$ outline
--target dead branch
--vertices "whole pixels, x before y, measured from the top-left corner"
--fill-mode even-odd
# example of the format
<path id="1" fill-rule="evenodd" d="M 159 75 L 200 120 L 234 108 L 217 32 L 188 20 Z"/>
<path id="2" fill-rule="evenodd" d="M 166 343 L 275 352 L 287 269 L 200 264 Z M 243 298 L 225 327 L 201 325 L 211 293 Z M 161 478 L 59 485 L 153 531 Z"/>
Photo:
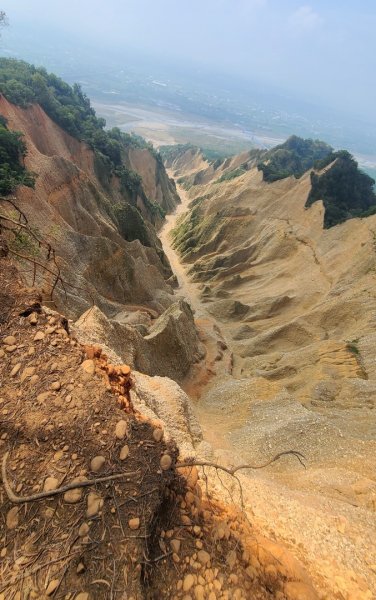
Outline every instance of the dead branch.
<path id="1" fill-rule="evenodd" d="M 78 291 L 87 293 L 94 306 L 94 299 L 89 290 L 73 285 L 62 278 L 60 266 L 57 261 L 55 249 L 48 241 L 36 235 L 30 226 L 27 218 L 24 212 L 17 206 L 15 197 L 0 197 L 0 200 L 10 203 L 13 208 L 18 212 L 18 221 L 7 215 L 0 213 L 0 228 L 11 232 L 13 235 L 17 236 L 22 228 L 38 245 L 40 248 L 44 248 L 47 253 L 46 260 L 47 264 L 53 263 L 52 269 L 38 261 L 34 257 L 21 254 L 10 248 L 9 253 L 22 260 L 24 260 L 33 264 L 33 286 L 35 283 L 37 266 L 54 277 L 50 292 L 50 299 L 52 300 L 54 292 L 59 283 L 62 288 L 66 297 L 67 293 L 66 286 Z M 15 228 L 5 225 L 4 222 L 15 226 Z"/>
<path id="2" fill-rule="evenodd" d="M 299 452 L 294 450 L 287 450 L 279 453 L 272 458 L 266 462 L 259 465 L 252 465 L 248 464 L 240 465 L 236 467 L 232 468 L 227 468 L 223 466 L 216 463 L 204 461 L 194 461 L 180 462 L 176 464 L 176 468 L 184 468 L 196 466 L 205 467 L 211 467 L 217 470 L 220 470 L 225 472 L 231 476 L 235 476 L 235 475 L 239 470 L 248 469 L 263 469 L 277 461 L 284 456 L 290 455 L 295 456 L 305 469 L 306 468 L 305 464 L 302 460 L 306 460 L 305 456 Z"/>
<path id="3" fill-rule="evenodd" d="M 5 452 L 2 463 L 2 478 L 5 491 L 10 501 L 15 504 L 19 504 L 31 502 L 61 494 L 73 489 L 92 486 L 98 484 L 136 475 L 140 472 L 138 471 L 118 473 L 107 476 L 92 479 L 78 482 L 71 482 L 71 483 L 53 490 L 41 492 L 27 496 L 17 496 L 12 489 L 8 480 L 6 472 L 6 466 L 9 452 Z"/>
<path id="4" fill-rule="evenodd" d="M 26 230 L 29 236 L 30 235 L 39 245 L 40 246 L 44 246 L 51 252 L 53 251 L 52 246 L 46 241 L 39 238 L 32 230 L 27 224 L 23 224 L 5 215 L 0 213 L 0 219 L 8 222 L 15 225 L 19 228 Z M 7 229 L 14 232 L 14 230 L 10 228 Z M 5 228 L 4 224 L 1 226 Z"/>

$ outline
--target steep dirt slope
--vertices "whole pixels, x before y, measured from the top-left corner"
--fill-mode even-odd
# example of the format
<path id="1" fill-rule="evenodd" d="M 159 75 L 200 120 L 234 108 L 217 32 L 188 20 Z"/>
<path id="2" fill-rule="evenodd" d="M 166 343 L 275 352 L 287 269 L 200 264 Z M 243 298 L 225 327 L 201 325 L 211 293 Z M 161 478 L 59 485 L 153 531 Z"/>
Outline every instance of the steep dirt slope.
<path id="1" fill-rule="evenodd" d="M 152 203 L 158 204 L 165 210 L 171 210 L 179 200 L 173 185 L 169 180 L 162 165 L 158 163 L 148 150 L 142 151 L 142 161 L 136 161 L 134 153 L 126 159 L 140 167 L 145 184 L 140 194 L 128 192 L 121 193 L 117 177 L 110 178 L 91 150 L 84 144 L 71 137 L 52 121 L 38 105 L 23 109 L 15 106 L 0 97 L 0 113 L 7 118 L 9 127 L 24 133 L 28 151 L 26 162 L 28 168 L 37 174 L 35 191 L 21 188 L 17 193 L 17 202 L 30 220 L 30 225 L 55 247 L 63 274 L 74 287 L 67 288 L 67 297 L 62 298 L 60 289 L 60 299 L 73 315 L 78 315 L 94 302 L 107 313 L 116 313 L 120 304 L 147 304 L 159 313 L 170 304 L 170 287 L 164 282 L 172 273 L 153 228 L 161 219 L 152 208 Z M 38 247 L 25 249 L 39 255 Z"/>
<path id="2" fill-rule="evenodd" d="M 68 330 L 66 318 L 42 306 L 37 291 L 22 287 L 16 267 L 4 256 L 0 261 L 0 365 L 1 393 L 0 458 L 2 462 L 2 480 L 0 488 L 0 598 L 32 599 L 101 600 L 149 599 L 244 600 L 295 600 L 301 597 L 310 600 L 318 598 L 304 569 L 283 546 L 263 537 L 235 507 L 218 503 L 204 479 L 199 481 L 196 467 L 177 467 L 178 450 L 160 421 L 153 421 L 134 411 L 132 404 L 140 392 L 140 379 L 135 387 L 128 365 L 111 365 L 99 347 L 81 346 Z M 147 381 L 144 377 L 143 391 L 160 395 L 160 379 Z"/>

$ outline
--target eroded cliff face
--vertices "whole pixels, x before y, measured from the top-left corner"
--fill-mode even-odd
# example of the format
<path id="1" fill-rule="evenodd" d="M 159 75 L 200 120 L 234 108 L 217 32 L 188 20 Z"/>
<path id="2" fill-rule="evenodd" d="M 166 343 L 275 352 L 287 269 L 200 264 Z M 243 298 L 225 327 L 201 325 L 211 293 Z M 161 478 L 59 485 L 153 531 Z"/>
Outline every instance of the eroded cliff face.
<path id="1" fill-rule="evenodd" d="M 174 187 L 163 167 L 148 150 L 141 150 L 141 159 L 135 150 L 126 158 L 143 178 L 143 186 L 139 193 L 121 190 L 118 178 L 109 175 L 88 146 L 71 137 L 50 119 L 37 104 L 24 110 L 11 104 L 2 96 L 0 102 L 0 113 L 6 117 L 9 127 L 24 134 L 28 150 L 26 161 L 28 169 L 37 173 L 35 190 L 20 187 L 17 191 L 17 203 L 27 216 L 30 226 L 40 233 L 55 249 L 63 276 L 69 283 L 65 295 L 60 288 L 56 290 L 55 300 L 72 316 L 77 316 L 94 303 L 108 314 L 114 314 L 126 305 L 147 305 L 160 314 L 171 302 L 171 289 L 166 281 L 172 274 L 155 231 L 162 218 L 152 207 L 157 204 L 164 210 L 172 210 L 179 200 Z M 37 255 L 39 248 L 29 249 Z M 44 281 L 46 292 L 50 283 Z"/>
<path id="2" fill-rule="evenodd" d="M 245 495 L 250 499 L 251 509 L 268 529 L 291 544 L 333 597 L 343 598 L 372 597 L 372 592 L 362 587 L 367 579 L 371 589 L 376 590 L 374 571 L 374 513 L 376 506 L 376 490 L 374 481 L 376 440 L 375 392 L 376 386 L 374 367 L 376 357 L 375 316 L 376 218 L 353 219 L 327 230 L 323 230 L 323 207 L 320 201 L 307 210 L 305 205 L 310 189 L 309 172 L 300 179 L 289 178 L 272 184 L 264 183 L 257 169 L 251 168 L 238 177 L 218 183 L 219 173 L 214 170 L 205 184 L 192 185 L 194 174 L 188 159 L 186 180 L 181 159 L 176 174 L 185 181 L 191 201 L 188 212 L 178 223 L 174 233 L 175 245 L 193 281 L 197 283 L 206 311 L 216 320 L 234 357 L 233 376 L 219 377 L 208 386 L 195 407 L 206 439 L 211 443 L 221 461 L 254 463 L 290 448 L 298 449 L 306 458 L 306 471 L 288 460 L 264 476 L 244 478 Z"/>

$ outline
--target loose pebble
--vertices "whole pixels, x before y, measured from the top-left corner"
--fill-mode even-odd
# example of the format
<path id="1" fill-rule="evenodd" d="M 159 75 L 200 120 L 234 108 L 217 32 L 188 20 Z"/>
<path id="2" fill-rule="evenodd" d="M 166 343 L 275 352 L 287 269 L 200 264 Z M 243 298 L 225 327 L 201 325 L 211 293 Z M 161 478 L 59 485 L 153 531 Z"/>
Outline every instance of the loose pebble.
<path id="1" fill-rule="evenodd" d="M 172 464 L 172 459 L 170 455 L 166 454 L 165 454 L 161 457 L 160 461 L 160 465 L 162 470 L 169 470 Z"/>
<path id="2" fill-rule="evenodd" d="M 66 503 L 73 504 L 78 502 L 81 500 L 83 492 L 83 488 L 74 488 L 72 489 L 67 491 L 64 495 L 64 500 Z M 85 477 L 79 477 L 72 481 L 74 482 L 71 483 L 77 483 L 85 480 Z"/>
<path id="3" fill-rule="evenodd" d="M 128 457 L 129 453 L 129 446 L 127 445 L 125 445 L 121 448 L 119 457 L 121 461 L 125 460 Z"/>
<path id="4" fill-rule="evenodd" d="M 162 440 L 163 436 L 163 431 L 161 428 L 157 428 L 153 430 L 153 438 L 156 442 L 160 442 Z"/>
<path id="5" fill-rule="evenodd" d="M 45 402 L 50 395 L 50 392 L 43 392 L 37 396 L 37 400 L 40 404 L 41 403 Z"/>
<path id="6" fill-rule="evenodd" d="M 19 518 L 18 514 L 20 509 L 16 506 L 15 506 L 8 511 L 6 519 L 6 524 L 8 529 L 14 529 L 18 526 L 19 522 Z"/>
<path id="7" fill-rule="evenodd" d="M 170 542 L 170 544 L 171 548 L 174 553 L 179 554 L 180 549 L 181 545 L 181 541 L 178 539 L 172 539 Z"/>
<path id="8" fill-rule="evenodd" d="M 197 554 L 197 560 L 203 565 L 205 565 L 210 562 L 210 554 L 204 550 L 200 550 Z"/>
<path id="9" fill-rule="evenodd" d="M 91 376 L 94 375 L 95 371 L 95 364 L 93 360 L 89 359 L 86 359 L 81 365 L 81 369 L 87 374 Z"/>
<path id="10" fill-rule="evenodd" d="M 13 368 L 11 371 L 10 375 L 11 377 L 15 377 L 18 373 L 19 372 L 21 367 L 21 363 L 17 363 Z"/>
<path id="11" fill-rule="evenodd" d="M 117 422 L 115 430 L 115 436 L 119 439 L 124 439 L 127 433 L 128 426 L 126 421 L 125 420 L 121 420 Z"/>
<path id="12" fill-rule="evenodd" d="M 36 312 L 32 312 L 28 317 L 28 320 L 31 325 L 35 326 L 38 322 L 38 317 Z"/>
<path id="13" fill-rule="evenodd" d="M 183 584 L 183 591 L 186 592 L 190 590 L 193 587 L 194 583 L 194 577 L 192 574 L 188 574 L 184 577 Z"/>
<path id="14" fill-rule="evenodd" d="M 83 563 L 81 561 L 77 566 L 76 572 L 78 575 L 83 573 L 85 571 L 85 567 Z"/>
<path id="15" fill-rule="evenodd" d="M 49 596 L 53 594 L 59 585 L 59 580 L 57 579 L 53 580 L 52 580 L 47 587 L 46 591 L 46 595 Z"/>
<path id="16" fill-rule="evenodd" d="M 23 371 L 20 378 L 21 383 L 27 379 L 33 376 L 35 372 L 35 367 L 26 367 Z"/>
<path id="17" fill-rule="evenodd" d="M 95 457 L 91 460 L 90 467 L 92 472 L 97 472 L 102 468 L 105 463 L 105 457 L 100 455 Z"/>
<path id="18" fill-rule="evenodd" d="M 128 523 L 129 527 L 131 530 L 135 530 L 139 529 L 140 525 L 140 519 L 138 518 L 131 518 Z"/>
<path id="19" fill-rule="evenodd" d="M 85 522 L 83 523 L 82 523 L 79 529 L 78 533 L 79 537 L 85 537 L 89 532 L 89 525 Z"/>
<path id="20" fill-rule="evenodd" d="M 43 488 L 45 492 L 51 491 L 56 490 L 59 484 L 58 479 L 54 477 L 47 477 L 44 483 L 44 487 Z"/>
<path id="21" fill-rule="evenodd" d="M 104 502 L 100 495 L 96 492 L 92 491 L 88 494 L 87 501 L 87 507 L 86 516 L 89 518 L 94 516 L 97 515 L 100 510 L 103 506 Z"/>

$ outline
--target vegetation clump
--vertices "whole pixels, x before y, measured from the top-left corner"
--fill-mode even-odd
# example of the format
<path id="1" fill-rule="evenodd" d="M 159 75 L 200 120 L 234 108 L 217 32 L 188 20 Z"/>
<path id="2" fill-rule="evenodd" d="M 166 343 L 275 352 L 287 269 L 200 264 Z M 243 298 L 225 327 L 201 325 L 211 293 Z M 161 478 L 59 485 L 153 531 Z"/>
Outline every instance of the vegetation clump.
<path id="1" fill-rule="evenodd" d="M 331 166 L 322 173 L 311 172 L 311 189 L 306 202 L 307 207 L 311 206 L 316 200 L 322 200 L 325 208 L 324 227 L 328 228 L 355 217 L 365 217 L 376 213 L 376 195 L 374 190 L 375 180 L 359 169 L 357 162 L 348 151 L 331 152 L 324 161 L 320 161 L 315 164 L 316 168 L 323 169 L 331 164 Z"/>
<path id="2" fill-rule="evenodd" d="M 0 195 L 6 196 L 12 193 L 18 185 L 24 185 L 30 187 L 34 187 L 35 181 L 35 176 L 26 169 L 24 165 L 24 160 L 27 151 L 26 146 L 21 133 L 8 130 L 6 119 L 0 115 Z"/>
<path id="3" fill-rule="evenodd" d="M 148 143 L 139 136 L 122 132 L 119 128 L 105 129 L 106 120 L 97 116 L 90 103 L 89 99 L 78 84 L 71 86 L 55 75 L 47 72 L 45 68 L 32 66 L 26 62 L 14 59 L 0 58 L 0 92 L 11 102 L 24 108 L 37 103 L 44 109 L 48 116 L 72 136 L 87 143 L 113 172 L 121 178 L 124 187 L 134 189 L 139 185 L 137 173 L 124 166 L 125 151 L 131 148 L 146 148 L 151 152 L 158 162 L 163 162 L 158 152 Z"/>
<path id="4" fill-rule="evenodd" d="M 263 175 L 263 180 L 269 183 L 292 176 L 299 178 L 319 160 L 326 158 L 333 150 L 329 145 L 319 140 L 303 139 L 294 135 L 287 139 L 284 143 L 277 146 L 266 153 L 263 160 L 258 165 L 258 169 L 262 171 Z"/>
<path id="5" fill-rule="evenodd" d="M 235 169 L 223 173 L 215 183 L 219 183 L 232 180 L 243 175 L 247 171 L 247 167 L 246 163 Z"/>

